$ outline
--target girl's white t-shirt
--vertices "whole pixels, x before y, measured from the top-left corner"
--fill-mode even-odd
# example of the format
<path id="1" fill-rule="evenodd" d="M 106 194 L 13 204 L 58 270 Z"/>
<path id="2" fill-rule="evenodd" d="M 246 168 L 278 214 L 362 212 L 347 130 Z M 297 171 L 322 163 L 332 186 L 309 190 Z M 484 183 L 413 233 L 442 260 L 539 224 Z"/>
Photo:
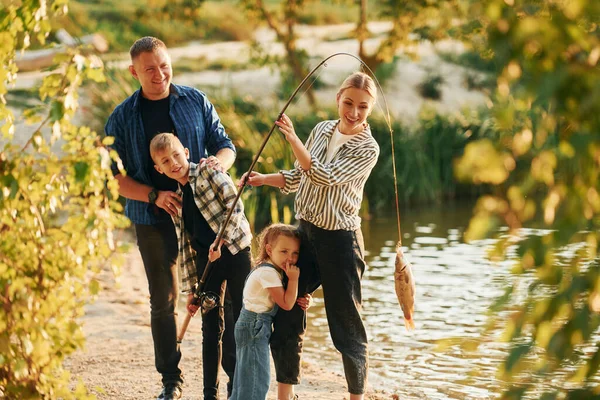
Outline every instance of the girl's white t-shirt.
<path id="1" fill-rule="evenodd" d="M 340 132 L 337 126 L 336 127 L 329 142 L 327 153 L 325 159 L 325 163 L 329 163 L 334 157 L 337 152 L 340 148 L 354 137 L 354 135 L 345 135 Z"/>
<path id="2" fill-rule="evenodd" d="M 246 310 L 258 313 L 262 313 L 271 311 L 275 304 L 274 300 L 271 297 L 268 288 L 279 287 L 283 287 L 282 276 L 274 268 L 268 267 L 258 267 L 257 269 L 251 272 L 245 284 L 243 292 L 243 305 Z"/>

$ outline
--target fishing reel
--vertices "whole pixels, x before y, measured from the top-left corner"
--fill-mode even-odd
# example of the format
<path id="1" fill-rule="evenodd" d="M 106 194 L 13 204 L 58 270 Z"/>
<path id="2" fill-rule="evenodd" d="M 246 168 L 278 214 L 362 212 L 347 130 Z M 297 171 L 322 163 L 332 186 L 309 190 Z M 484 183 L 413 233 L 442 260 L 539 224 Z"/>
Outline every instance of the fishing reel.
<path id="1" fill-rule="evenodd" d="M 220 306 L 220 300 L 219 295 L 213 292 L 203 292 L 198 295 L 197 303 L 195 302 L 201 309 L 203 316 L 216 307 Z"/>

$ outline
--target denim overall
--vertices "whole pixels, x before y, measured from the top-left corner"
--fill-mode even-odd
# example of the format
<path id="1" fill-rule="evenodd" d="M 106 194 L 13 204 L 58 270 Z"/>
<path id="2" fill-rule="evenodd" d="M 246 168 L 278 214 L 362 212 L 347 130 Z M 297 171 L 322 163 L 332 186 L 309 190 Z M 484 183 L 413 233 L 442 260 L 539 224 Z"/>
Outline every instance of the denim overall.
<path id="1" fill-rule="evenodd" d="M 256 313 L 242 308 L 240 315 L 235 326 L 236 356 L 236 366 L 233 385 L 233 392 L 229 400 L 266 400 L 270 384 L 270 358 L 269 343 L 272 331 L 273 319 L 278 310 L 279 306 L 275 303 L 273 308 L 270 312 Z M 269 264 L 259 264 L 248 276 L 256 269 L 265 267 L 277 269 Z"/>

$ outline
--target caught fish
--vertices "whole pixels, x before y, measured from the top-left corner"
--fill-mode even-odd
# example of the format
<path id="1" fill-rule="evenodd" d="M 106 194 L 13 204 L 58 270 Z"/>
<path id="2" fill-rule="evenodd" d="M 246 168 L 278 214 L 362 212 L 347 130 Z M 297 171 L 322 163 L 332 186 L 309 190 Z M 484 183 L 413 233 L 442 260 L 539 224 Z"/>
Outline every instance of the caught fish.
<path id="1" fill-rule="evenodd" d="M 412 272 L 411 264 L 405 259 L 401 249 L 401 245 L 398 241 L 396 252 L 394 279 L 395 277 L 395 288 L 398 300 L 403 312 L 405 326 L 407 330 L 411 330 L 415 328 L 413 317 L 414 313 L 415 293 L 415 284 Z"/>

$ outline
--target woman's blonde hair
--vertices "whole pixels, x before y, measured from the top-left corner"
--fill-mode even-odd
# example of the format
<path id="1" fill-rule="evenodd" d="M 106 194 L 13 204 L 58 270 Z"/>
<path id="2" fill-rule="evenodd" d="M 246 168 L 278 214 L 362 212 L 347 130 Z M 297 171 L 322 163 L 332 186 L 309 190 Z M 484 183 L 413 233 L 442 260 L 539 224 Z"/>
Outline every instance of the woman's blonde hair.
<path id="1" fill-rule="evenodd" d="M 377 97 L 377 89 L 373 79 L 368 75 L 362 72 L 355 72 L 346 78 L 342 84 L 337 94 L 338 98 L 343 92 L 343 91 L 349 88 L 354 88 L 364 90 L 376 101 Z"/>
<path id="2" fill-rule="evenodd" d="M 259 248 L 258 255 L 255 259 L 255 266 L 267 260 L 270 257 L 267 253 L 266 245 L 269 244 L 273 246 L 278 238 L 283 235 L 284 236 L 300 240 L 300 236 L 296 227 L 287 224 L 275 223 L 267 227 L 259 234 L 258 238 Z"/>

